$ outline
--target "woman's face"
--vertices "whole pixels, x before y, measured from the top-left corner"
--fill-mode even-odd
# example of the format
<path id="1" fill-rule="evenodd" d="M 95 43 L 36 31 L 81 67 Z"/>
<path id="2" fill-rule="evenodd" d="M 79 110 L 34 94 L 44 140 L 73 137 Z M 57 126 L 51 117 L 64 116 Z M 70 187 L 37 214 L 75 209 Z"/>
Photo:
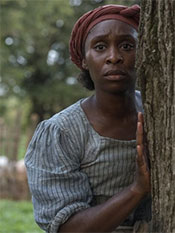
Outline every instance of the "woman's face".
<path id="1" fill-rule="evenodd" d="M 135 59 L 137 40 L 137 31 L 131 26 L 125 23 L 118 20 L 106 20 L 99 23 L 93 27 L 89 33 L 85 42 L 85 56 L 82 62 L 83 68 L 89 71 L 91 77 L 94 83 L 96 91 L 98 90 L 118 93 L 119 92 L 131 91 L 135 89 L 135 82 L 136 78 L 135 69 Z"/>

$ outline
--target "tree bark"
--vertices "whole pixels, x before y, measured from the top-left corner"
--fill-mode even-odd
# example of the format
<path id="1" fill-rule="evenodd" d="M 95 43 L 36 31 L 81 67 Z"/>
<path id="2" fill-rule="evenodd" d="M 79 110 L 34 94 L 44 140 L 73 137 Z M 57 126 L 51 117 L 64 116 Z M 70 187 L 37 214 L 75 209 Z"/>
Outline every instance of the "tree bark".
<path id="1" fill-rule="evenodd" d="M 144 126 L 147 144 L 148 152 L 150 158 L 152 191 L 152 219 L 153 225 L 152 232 L 166 233 L 175 232 L 175 16 L 175 0 L 141 0 L 141 16 L 139 32 L 139 40 L 137 62 L 138 77 L 143 99 L 144 111 Z"/>

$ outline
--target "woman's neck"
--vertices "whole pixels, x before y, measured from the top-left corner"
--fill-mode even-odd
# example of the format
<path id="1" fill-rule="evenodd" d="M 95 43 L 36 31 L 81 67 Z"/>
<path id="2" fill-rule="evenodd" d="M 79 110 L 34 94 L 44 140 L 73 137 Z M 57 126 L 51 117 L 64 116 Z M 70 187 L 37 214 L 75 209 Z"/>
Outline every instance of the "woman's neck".
<path id="1" fill-rule="evenodd" d="M 135 98 L 135 91 L 131 91 L 133 92 L 121 93 L 113 94 L 96 92 L 94 96 L 92 96 L 90 102 L 93 109 L 96 109 L 96 111 L 104 116 L 109 117 L 113 117 L 116 119 L 120 119 L 126 117 L 131 114 L 136 113 Z"/>
<path id="2" fill-rule="evenodd" d="M 136 126 L 137 118 L 137 113 L 135 105 L 135 92 L 133 93 L 122 95 L 106 95 L 103 93 L 102 97 L 97 91 L 96 94 L 90 97 L 82 102 L 82 107 L 91 125 L 95 130 L 98 133 L 102 136 L 123 140 L 128 140 L 135 139 Z"/>

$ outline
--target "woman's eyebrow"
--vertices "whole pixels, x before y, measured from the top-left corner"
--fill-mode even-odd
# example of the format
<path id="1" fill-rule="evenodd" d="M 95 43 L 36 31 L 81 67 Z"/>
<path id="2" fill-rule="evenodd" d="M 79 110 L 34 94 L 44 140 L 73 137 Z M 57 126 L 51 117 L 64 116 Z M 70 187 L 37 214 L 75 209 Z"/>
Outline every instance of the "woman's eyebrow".
<path id="1" fill-rule="evenodd" d="M 120 34 L 122 35 L 118 35 L 118 38 L 122 39 L 126 39 L 137 40 L 137 38 L 134 34 L 133 36 L 129 34 Z"/>

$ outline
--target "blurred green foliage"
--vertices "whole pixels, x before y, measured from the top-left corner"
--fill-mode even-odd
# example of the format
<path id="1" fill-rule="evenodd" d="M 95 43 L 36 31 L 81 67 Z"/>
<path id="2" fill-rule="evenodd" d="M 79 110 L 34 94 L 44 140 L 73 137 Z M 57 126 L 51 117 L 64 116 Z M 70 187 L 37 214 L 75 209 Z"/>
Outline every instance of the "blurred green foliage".
<path id="1" fill-rule="evenodd" d="M 9 109 L 8 101 L 14 98 L 22 108 L 24 113 L 26 110 L 29 117 L 32 113 L 37 113 L 39 121 L 52 115 L 56 112 L 75 102 L 76 100 L 89 95 L 89 92 L 82 88 L 76 81 L 79 71 L 72 63 L 69 58 L 69 49 L 68 47 L 70 35 L 73 25 L 79 17 L 85 12 L 98 6 L 111 3 L 129 5 L 140 2 L 139 1 L 123 0 L 121 1 L 113 0 L 38 0 L 0 0 L 1 48 L 0 58 L 1 62 L 0 87 L 0 96 L 1 100 L 0 107 L 0 116 L 4 115 Z M 28 106 L 25 105 L 27 101 Z"/>
<path id="2" fill-rule="evenodd" d="M 0 200 L 0 233 L 40 233 L 44 232 L 37 225 L 34 220 L 32 203 L 28 201 L 24 201 L 18 202 L 7 200 Z"/>

